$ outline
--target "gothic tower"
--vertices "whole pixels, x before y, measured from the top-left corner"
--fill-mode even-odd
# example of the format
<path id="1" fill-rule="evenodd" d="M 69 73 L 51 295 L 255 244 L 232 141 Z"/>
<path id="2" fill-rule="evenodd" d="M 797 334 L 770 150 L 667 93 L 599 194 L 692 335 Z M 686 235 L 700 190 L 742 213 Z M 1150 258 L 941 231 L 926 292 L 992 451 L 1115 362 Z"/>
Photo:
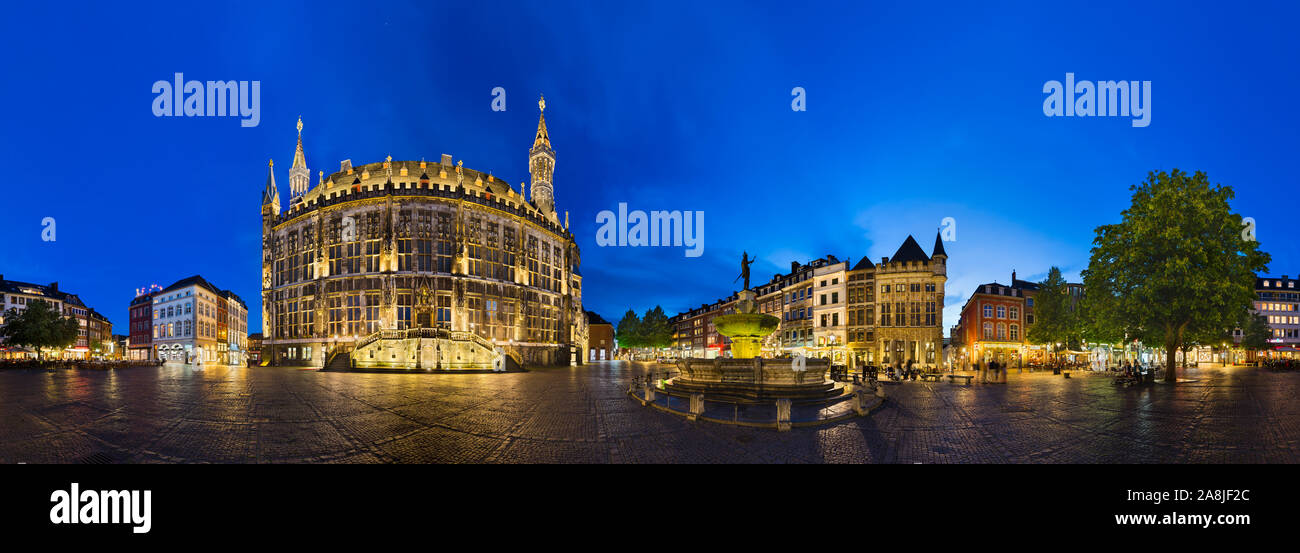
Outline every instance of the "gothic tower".
<path id="1" fill-rule="evenodd" d="M 290 177 L 290 205 L 293 206 L 301 202 L 303 197 L 308 190 L 309 186 L 309 170 L 306 165 L 301 136 L 303 125 L 300 117 L 297 122 L 298 138 L 293 163 L 289 173 Z"/>
<path id="2" fill-rule="evenodd" d="M 263 297 L 262 306 L 262 327 L 263 335 L 267 338 L 271 338 L 270 327 L 271 315 L 269 309 L 271 302 L 272 270 L 272 229 L 281 212 L 281 207 L 273 170 L 273 159 L 268 164 L 268 174 L 263 196 L 261 211 L 263 227 L 262 262 L 262 293 Z"/>
<path id="3" fill-rule="evenodd" d="M 544 117 L 545 102 L 544 97 L 539 100 L 539 109 L 541 113 L 534 143 L 530 150 L 529 167 L 531 177 L 532 201 L 543 214 L 554 215 L 554 202 L 552 178 L 555 161 L 555 156 L 552 149 Z"/>

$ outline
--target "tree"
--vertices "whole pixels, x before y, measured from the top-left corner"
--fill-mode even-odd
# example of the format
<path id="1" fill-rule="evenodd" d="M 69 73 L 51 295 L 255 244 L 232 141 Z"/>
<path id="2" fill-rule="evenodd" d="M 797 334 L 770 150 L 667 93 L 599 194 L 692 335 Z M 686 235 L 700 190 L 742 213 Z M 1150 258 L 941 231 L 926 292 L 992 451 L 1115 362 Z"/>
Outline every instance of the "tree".
<path id="1" fill-rule="evenodd" d="M 75 343 L 80 329 L 78 322 L 74 318 L 62 316 L 49 302 L 41 300 L 32 300 L 24 310 L 10 309 L 4 315 L 5 324 L 0 327 L 0 335 L 13 345 L 34 347 L 37 351 L 38 361 L 43 361 L 43 348 L 65 348 Z"/>
<path id="2" fill-rule="evenodd" d="M 616 334 L 616 340 L 621 348 L 642 347 L 641 323 L 640 319 L 634 311 L 629 309 L 617 325 Z"/>
<path id="3" fill-rule="evenodd" d="M 1241 326 L 1242 332 L 1241 346 L 1251 351 L 1257 351 L 1265 349 L 1269 347 L 1269 341 L 1273 336 L 1272 331 L 1265 316 L 1252 313 Z"/>
<path id="4" fill-rule="evenodd" d="M 1047 278 L 1038 284 L 1039 288 L 1034 297 L 1034 323 L 1027 329 L 1026 338 L 1029 342 L 1036 344 L 1047 344 L 1053 353 L 1057 344 L 1062 343 L 1070 347 L 1078 345 L 1080 332 L 1065 281 L 1058 267 L 1052 266 L 1049 271 Z"/>
<path id="5" fill-rule="evenodd" d="M 652 309 L 647 311 L 641 319 L 640 332 L 643 347 L 657 348 L 666 348 L 673 345 L 673 333 L 670 327 L 667 316 L 660 305 Z"/>
<path id="6" fill-rule="evenodd" d="M 1191 339 L 1214 329 L 1232 328 L 1249 312 L 1254 296 L 1255 273 L 1266 271 L 1270 256 L 1258 248 L 1258 243 L 1244 234 L 1241 215 L 1232 212 L 1229 201 L 1235 197 L 1231 187 L 1210 184 L 1205 174 L 1199 171 L 1192 175 L 1175 169 L 1170 172 L 1151 172 L 1143 183 L 1129 187 L 1132 192 L 1131 206 L 1123 212 L 1121 222 L 1097 227 L 1088 268 L 1084 272 L 1084 281 L 1097 312 L 1107 316 L 1128 337 L 1163 344 L 1167 357 L 1165 381 L 1172 382 L 1176 379 L 1175 352 Z"/>

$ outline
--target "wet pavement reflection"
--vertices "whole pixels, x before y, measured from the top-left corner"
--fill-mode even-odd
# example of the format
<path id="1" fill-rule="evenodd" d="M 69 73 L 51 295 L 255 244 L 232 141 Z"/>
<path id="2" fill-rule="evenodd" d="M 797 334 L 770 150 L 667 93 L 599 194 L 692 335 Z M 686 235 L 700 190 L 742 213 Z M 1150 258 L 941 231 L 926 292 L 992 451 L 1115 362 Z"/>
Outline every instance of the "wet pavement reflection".
<path id="1" fill-rule="evenodd" d="M 320 372 L 271 367 L 180 366 L 140 367 L 117 370 L 0 371 L 0 462 L 57 463 L 113 462 L 118 463 L 430 463 L 649 463 L 848 462 L 877 463 L 1145 463 L 1298 462 L 1300 458 L 1300 375 L 1249 368 L 1193 369 L 1186 374 L 1193 382 L 1121 388 L 1104 376 L 1073 375 L 1069 380 L 1048 374 L 1011 372 L 1007 384 L 962 386 L 945 382 L 888 383 L 888 402 L 869 417 L 782 433 L 687 420 L 641 406 L 625 396 L 627 385 L 647 367 L 621 362 L 605 362 L 570 368 L 538 368 L 522 374 L 401 374 Z"/>

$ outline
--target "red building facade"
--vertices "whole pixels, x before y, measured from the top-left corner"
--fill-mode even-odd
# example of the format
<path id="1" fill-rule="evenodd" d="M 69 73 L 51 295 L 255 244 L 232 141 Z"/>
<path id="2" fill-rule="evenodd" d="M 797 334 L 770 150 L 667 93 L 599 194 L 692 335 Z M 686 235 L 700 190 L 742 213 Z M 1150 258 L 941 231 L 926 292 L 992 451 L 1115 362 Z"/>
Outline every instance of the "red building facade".
<path id="1" fill-rule="evenodd" d="M 129 311 L 129 345 L 126 357 L 132 360 L 152 360 L 154 356 L 152 350 L 153 293 L 149 292 L 137 296 L 131 301 Z"/>

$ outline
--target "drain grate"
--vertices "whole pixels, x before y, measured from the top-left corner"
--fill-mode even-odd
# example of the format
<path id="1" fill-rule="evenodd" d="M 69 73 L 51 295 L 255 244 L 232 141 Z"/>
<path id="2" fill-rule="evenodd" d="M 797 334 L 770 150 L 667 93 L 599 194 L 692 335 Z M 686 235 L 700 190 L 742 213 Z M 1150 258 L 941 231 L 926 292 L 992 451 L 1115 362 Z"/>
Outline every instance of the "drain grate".
<path id="1" fill-rule="evenodd" d="M 103 452 L 97 452 L 78 459 L 74 464 L 116 464 L 117 460 L 111 456 Z"/>

